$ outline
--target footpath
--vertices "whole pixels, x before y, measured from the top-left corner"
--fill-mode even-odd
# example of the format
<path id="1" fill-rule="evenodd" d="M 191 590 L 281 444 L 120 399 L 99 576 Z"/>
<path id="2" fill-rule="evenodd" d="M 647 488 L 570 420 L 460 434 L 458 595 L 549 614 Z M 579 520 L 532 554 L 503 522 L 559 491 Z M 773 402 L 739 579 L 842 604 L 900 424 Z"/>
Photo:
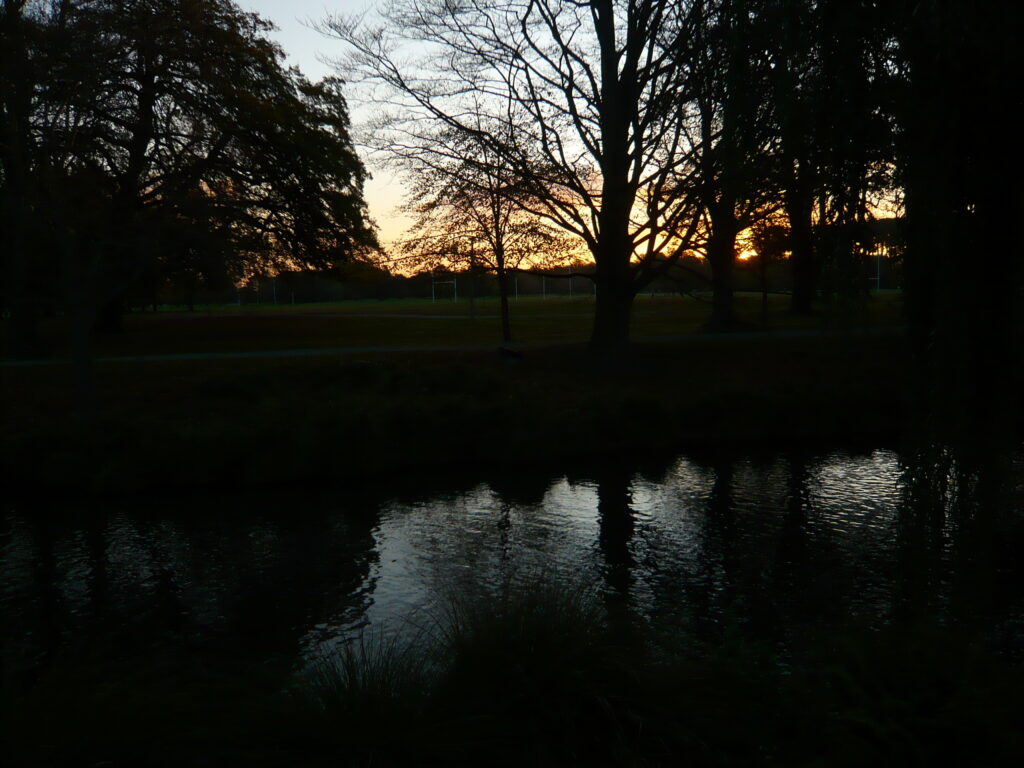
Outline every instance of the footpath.
<path id="1" fill-rule="evenodd" d="M 272 359 L 371 354 L 483 352 L 499 349 L 521 351 L 530 349 L 562 347 L 569 348 L 582 346 L 584 342 L 524 342 L 507 345 L 491 344 L 452 345 L 392 345 L 352 346 L 239 351 L 168 353 L 95 358 L 95 363 L 129 363 L 247 359 Z M 633 340 L 635 345 L 668 344 L 684 347 L 723 345 L 754 340 L 776 340 L 796 338 L 855 338 L 895 336 L 903 331 L 900 326 L 836 329 L 801 329 L 778 331 L 756 331 L 721 334 L 703 333 L 642 337 Z M 70 365 L 73 361 L 67 358 L 16 360 L 0 361 L 0 368 Z"/>

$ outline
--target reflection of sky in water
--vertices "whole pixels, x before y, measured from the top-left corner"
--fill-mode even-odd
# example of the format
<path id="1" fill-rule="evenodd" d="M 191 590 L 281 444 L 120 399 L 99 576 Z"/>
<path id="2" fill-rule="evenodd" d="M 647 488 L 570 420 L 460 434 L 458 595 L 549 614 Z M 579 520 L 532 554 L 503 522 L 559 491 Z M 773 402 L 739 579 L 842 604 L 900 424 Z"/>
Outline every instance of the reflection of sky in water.
<path id="1" fill-rule="evenodd" d="M 538 578 L 593 580 L 596 576 L 595 563 L 582 556 L 596 538 L 596 493 L 592 484 L 571 484 L 563 479 L 550 486 L 541 504 L 524 506 L 505 503 L 484 484 L 464 494 L 424 503 L 406 505 L 390 504 L 382 508 L 380 525 L 373 531 L 379 561 L 370 576 L 373 603 L 366 617 L 375 626 L 407 620 L 418 621 L 420 611 L 444 600 L 451 590 L 498 591 L 505 585 L 521 583 Z"/>
<path id="2" fill-rule="evenodd" d="M 867 457 L 837 454 L 798 465 L 787 459 L 729 462 L 730 476 L 717 488 L 715 468 L 680 458 L 658 479 L 634 476 L 628 488 L 634 528 L 627 547 L 632 561 L 627 600 L 636 613 L 649 619 L 686 621 L 696 612 L 720 619 L 738 603 L 757 599 L 761 589 L 804 589 L 801 579 L 821 578 L 817 592 L 826 587 L 834 593 L 820 599 L 855 601 L 861 609 L 886 613 L 889 594 L 886 577 L 873 570 L 891 551 L 893 521 L 900 497 L 898 457 L 891 452 L 877 451 Z M 538 504 L 510 504 L 484 484 L 463 493 L 424 502 L 385 505 L 373 534 L 379 557 L 364 585 L 371 602 L 365 617 L 374 632 L 386 634 L 424 628 L 450 593 L 492 591 L 541 579 L 557 579 L 605 590 L 606 562 L 599 546 L 598 481 L 570 482 L 564 478 L 553 481 Z M 715 492 L 724 498 L 724 509 L 712 510 Z M 319 627 L 321 641 L 331 636 L 328 626 Z M 334 640 L 346 633 L 337 625 Z"/>
<path id="3" fill-rule="evenodd" d="M 83 521 L 49 526 L 17 514 L 7 514 L 0 532 L 0 619 L 9 629 L 2 652 L 8 656 L 36 652 L 49 638 L 115 632 L 154 640 L 173 628 L 193 646 L 235 647 L 288 658 L 315 656 L 369 626 L 376 633 L 406 632 L 427 626 L 452 594 L 490 595 L 552 579 L 622 597 L 636 615 L 671 630 L 716 630 L 731 622 L 751 623 L 780 638 L 823 618 L 859 615 L 873 623 L 887 620 L 894 602 L 895 522 L 901 498 L 901 471 L 897 454 L 881 450 L 865 455 L 832 454 L 817 458 L 678 459 L 656 474 L 553 480 L 524 497 L 514 495 L 531 483 L 481 484 L 459 493 L 373 505 L 360 516 L 323 501 L 323 512 L 177 516 L 128 511 L 83 515 Z M 615 528 L 616 509 L 633 524 Z"/>
<path id="4" fill-rule="evenodd" d="M 857 534 L 866 529 L 881 533 L 891 529 L 901 496 L 901 481 L 898 457 L 894 452 L 878 450 L 867 456 L 831 456 L 818 463 L 813 470 L 808 488 L 812 504 L 823 523 L 840 535 Z"/>

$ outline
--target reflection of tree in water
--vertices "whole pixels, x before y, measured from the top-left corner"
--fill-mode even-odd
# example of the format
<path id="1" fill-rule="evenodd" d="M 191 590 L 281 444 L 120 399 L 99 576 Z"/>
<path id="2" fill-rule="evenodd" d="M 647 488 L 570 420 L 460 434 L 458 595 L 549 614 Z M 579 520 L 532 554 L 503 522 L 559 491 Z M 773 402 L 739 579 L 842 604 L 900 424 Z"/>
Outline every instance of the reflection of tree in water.
<path id="1" fill-rule="evenodd" d="M 792 647 L 818 628 L 846 624 L 852 615 L 876 625 L 885 618 L 891 581 L 890 516 L 896 508 L 891 486 L 886 485 L 884 457 L 837 454 L 811 459 L 796 451 L 762 465 L 741 462 L 717 471 L 718 486 L 709 496 L 709 520 L 704 532 L 709 562 L 718 563 L 723 585 L 712 608 L 730 619 L 744 622 L 755 635 Z M 749 484 L 747 467 L 754 469 L 758 482 Z M 724 480 L 730 471 L 733 478 L 727 490 Z M 726 514 L 726 498 L 734 511 Z"/>
<path id="2" fill-rule="evenodd" d="M 727 457 L 716 457 L 711 465 L 715 477 L 706 504 L 706 512 L 701 537 L 702 562 L 706 570 L 689 584 L 688 595 L 694 606 L 693 610 L 698 630 L 707 622 L 719 625 L 725 615 L 732 609 L 737 586 L 737 529 L 732 495 L 733 483 L 733 461 Z"/>
<path id="3" fill-rule="evenodd" d="M 100 520 L 92 515 L 86 527 L 86 538 L 88 546 L 90 582 L 88 587 L 91 600 L 91 606 L 92 614 L 100 620 L 106 615 L 109 603 L 109 582 L 107 558 L 107 540 Z"/>
<path id="4" fill-rule="evenodd" d="M 373 540 L 365 520 L 357 531 L 351 524 L 339 525 L 333 519 L 316 518 L 285 526 L 276 526 L 273 551 L 269 557 L 250 551 L 246 553 L 235 608 L 237 614 L 235 631 L 249 647 L 254 647 L 268 654 L 291 654 L 298 649 L 297 642 L 309 628 L 333 616 L 368 577 Z M 353 552 L 353 544 L 360 548 Z"/>
<path id="5" fill-rule="evenodd" d="M 806 460 L 802 455 L 794 454 L 789 457 L 787 479 L 786 507 L 777 552 L 777 577 L 780 582 L 794 588 L 799 587 L 799 564 L 805 563 L 809 559 L 807 535 L 806 529 L 810 504 L 808 484 L 808 470 Z"/>
<path id="6" fill-rule="evenodd" d="M 504 504 L 505 508 L 516 507 L 532 507 L 541 504 L 544 500 L 546 494 L 553 484 L 562 476 L 558 473 L 547 473 L 539 470 L 528 472 L 505 472 L 493 473 L 487 480 L 487 485 L 499 500 Z"/>
<path id="7" fill-rule="evenodd" d="M 779 531 L 770 581 L 766 584 L 765 609 L 763 632 L 782 640 L 779 634 L 800 635 L 802 625 L 819 623 L 821 618 L 830 610 L 842 610 L 839 606 L 843 601 L 824 586 L 829 580 L 821 578 L 825 559 L 835 554 L 828 551 L 827 543 L 820 539 L 811 544 L 809 519 L 811 504 L 809 484 L 810 474 L 806 457 L 798 453 L 789 455 L 786 464 L 785 504 Z"/>
<path id="8" fill-rule="evenodd" d="M 810 554 L 808 550 L 806 517 L 808 504 L 807 469 L 802 461 L 790 465 L 784 478 L 777 472 L 783 465 L 776 461 L 763 464 L 740 462 L 733 456 L 722 454 L 709 457 L 705 463 L 715 477 L 706 497 L 697 533 L 699 543 L 698 568 L 685 579 L 685 598 L 690 607 L 694 630 L 716 636 L 726 625 L 741 623 L 761 637 L 770 637 L 775 633 L 782 615 L 805 586 L 800 580 L 808 577 Z"/>
<path id="9" fill-rule="evenodd" d="M 488 479 L 487 484 L 497 504 L 498 515 L 495 524 L 498 539 L 499 571 L 503 580 L 508 580 L 515 570 L 513 539 L 513 509 L 526 509 L 535 508 L 542 504 L 548 491 L 557 480 L 558 474 L 539 471 L 529 472 L 500 472 L 492 474 Z"/>
<path id="10" fill-rule="evenodd" d="M 627 603 L 633 578 L 632 570 L 635 565 L 631 550 L 631 544 L 635 528 L 634 513 L 630 506 L 632 501 L 631 492 L 632 471 L 617 467 L 607 467 L 600 474 L 598 480 L 598 503 L 599 547 L 604 560 L 604 573 L 608 594 L 623 606 Z"/>
<path id="11" fill-rule="evenodd" d="M 60 593 L 57 584 L 57 563 L 55 553 L 55 537 L 53 527 L 48 521 L 44 520 L 34 530 L 36 562 L 35 560 L 36 598 L 33 603 L 37 609 L 27 628 L 23 629 L 25 638 L 33 638 L 35 647 L 25 649 L 29 655 L 34 651 L 39 655 L 34 661 L 42 668 L 53 660 L 61 641 Z"/>
<path id="12" fill-rule="evenodd" d="M 904 496 L 898 519 L 898 573 L 894 612 L 899 620 L 918 620 L 948 607 L 952 618 L 964 626 L 987 621 L 1000 609 L 995 600 L 999 563 L 997 543 L 1013 536 L 1013 475 L 1010 451 L 998 440 L 983 432 L 948 442 L 931 441 L 908 453 L 903 466 Z"/>
<path id="13" fill-rule="evenodd" d="M 306 513 L 295 522 L 258 523 L 250 517 L 203 522 L 201 514 L 175 522 L 136 518 L 86 514 L 81 526 L 55 523 L 44 515 L 17 521 L 26 533 L 4 551 L 12 554 L 0 566 L 3 578 L 0 619 L 13 636 L 4 643 L 5 676 L 29 684 L 54 663 L 100 665 L 130 658 L 145 659 L 149 653 L 169 654 L 183 663 L 197 662 L 206 655 L 258 663 L 277 657 L 287 666 L 294 662 L 304 633 L 345 608 L 353 609 L 352 599 L 369 575 L 376 516 L 364 513 L 351 515 Z"/>
<path id="14" fill-rule="evenodd" d="M 928 450 L 909 453 L 903 462 L 904 496 L 897 520 L 898 557 L 894 599 L 894 615 L 897 620 L 913 620 L 930 612 L 938 600 L 944 556 L 949 483 L 952 469 L 948 455 L 944 452 Z"/>
<path id="15" fill-rule="evenodd" d="M 645 481 L 656 486 L 665 486 L 670 480 L 670 474 L 678 463 L 679 457 L 673 454 L 644 457 L 636 469 L 636 474 Z"/>

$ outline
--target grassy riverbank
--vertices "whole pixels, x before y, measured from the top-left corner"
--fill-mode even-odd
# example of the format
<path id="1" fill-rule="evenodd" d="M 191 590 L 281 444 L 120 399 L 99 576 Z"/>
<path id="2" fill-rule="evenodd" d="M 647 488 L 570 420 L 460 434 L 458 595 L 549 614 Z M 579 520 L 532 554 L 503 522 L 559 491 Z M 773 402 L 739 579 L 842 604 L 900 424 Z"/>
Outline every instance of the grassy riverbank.
<path id="1" fill-rule="evenodd" d="M 639 343 L 629 358 L 611 363 L 590 358 L 582 345 L 529 348 L 513 359 L 493 351 L 334 355 L 321 357 L 97 364 L 95 397 L 81 401 L 70 365 L 4 369 L 0 391 L 8 417 L 0 442 L 0 457 L 14 485 L 116 492 L 206 484 L 234 485 L 316 479 L 329 481 L 387 477 L 410 470 L 447 472 L 618 456 L 738 443 L 782 445 L 788 441 L 871 440 L 899 435 L 905 374 L 905 353 L 898 333 L 713 337 L 697 335 L 670 343 Z"/>

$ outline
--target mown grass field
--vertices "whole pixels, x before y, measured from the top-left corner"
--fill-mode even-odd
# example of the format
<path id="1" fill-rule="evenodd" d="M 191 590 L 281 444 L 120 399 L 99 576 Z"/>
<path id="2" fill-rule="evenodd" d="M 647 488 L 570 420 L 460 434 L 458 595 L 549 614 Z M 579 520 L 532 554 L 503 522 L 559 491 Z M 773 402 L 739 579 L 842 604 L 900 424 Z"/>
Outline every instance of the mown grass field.
<path id="1" fill-rule="evenodd" d="M 501 341 L 499 307 L 496 299 L 476 299 L 472 318 L 469 300 L 418 300 L 357 301 L 328 304 L 272 304 L 201 307 L 190 313 L 181 309 L 152 313 L 129 313 L 125 318 L 125 332 L 96 337 L 94 353 L 98 358 L 169 353 L 247 351 L 342 347 L 498 345 Z M 529 343 L 585 342 L 590 333 L 594 297 L 586 295 L 575 297 L 524 297 L 510 301 L 514 342 Z M 812 318 L 793 317 L 788 311 L 788 295 L 771 295 L 767 319 L 761 316 L 761 297 L 755 294 L 738 294 L 738 313 L 751 329 L 777 330 L 839 326 L 890 325 L 900 322 L 901 293 L 883 293 L 870 298 L 861 311 L 842 314 L 826 311 Z M 705 323 L 711 307 L 706 297 L 643 294 L 635 301 L 631 332 L 636 341 L 693 334 Z M 71 354 L 66 320 L 59 317 L 47 319 L 42 329 L 47 356 L 61 358 Z"/>

